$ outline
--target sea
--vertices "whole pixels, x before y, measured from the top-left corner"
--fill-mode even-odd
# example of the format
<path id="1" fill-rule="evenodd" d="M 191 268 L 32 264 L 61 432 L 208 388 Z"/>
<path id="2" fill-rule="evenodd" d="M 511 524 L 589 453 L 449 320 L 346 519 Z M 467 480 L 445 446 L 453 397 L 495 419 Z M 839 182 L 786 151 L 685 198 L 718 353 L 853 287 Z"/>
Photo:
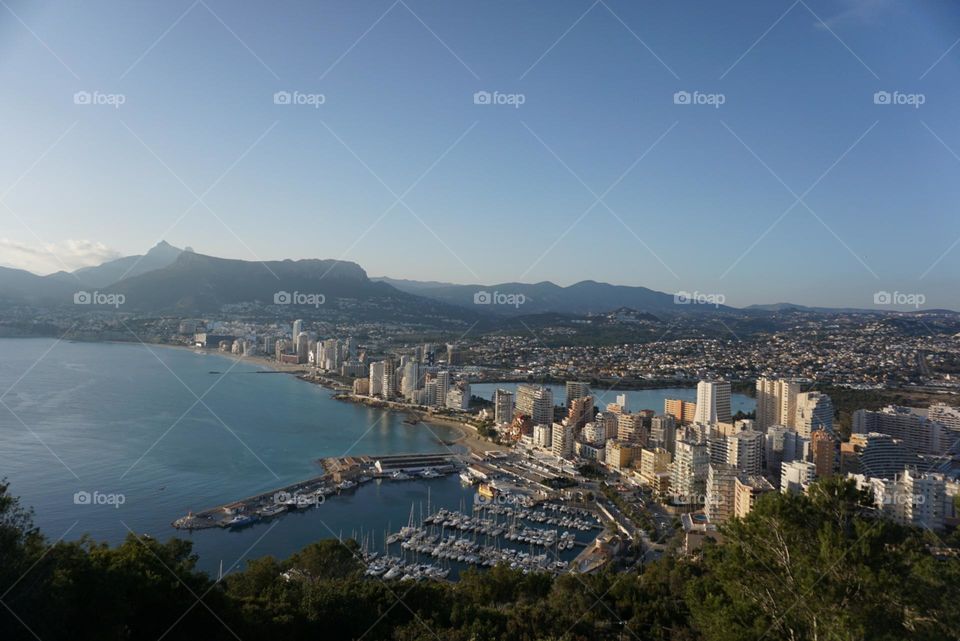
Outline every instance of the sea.
<path id="1" fill-rule="evenodd" d="M 322 474 L 318 459 L 333 456 L 447 451 L 458 430 L 423 423 L 408 425 L 403 414 L 336 400 L 330 390 L 245 360 L 181 348 L 127 343 L 95 343 L 33 338 L 0 340 L 0 474 L 49 539 L 77 540 L 82 536 L 116 545 L 132 532 L 163 540 L 176 536 L 192 541 L 200 568 L 214 575 L 242 568 L 246 560 L 269 555 L 283 559 L 312 542 L 329 537 L 354 538 L 382 551 L 385 535 L 439 507 L 470 510 L 476 490 L 462 485 L 456 475 L 436 480 L 376 481 L 327 499 L 322 505 L 239 530 L 178 531 L 170 524 L 181 516 Z M 664 389 L 626 392 L 632 409 L 662 409 L 663 398 L 691 398 L 691 390 Z M 503 385 L 474 385 L 473 394 L 489 396 Z M 734 397 L 734 409 L 752 409 L 749 397 Z"/>

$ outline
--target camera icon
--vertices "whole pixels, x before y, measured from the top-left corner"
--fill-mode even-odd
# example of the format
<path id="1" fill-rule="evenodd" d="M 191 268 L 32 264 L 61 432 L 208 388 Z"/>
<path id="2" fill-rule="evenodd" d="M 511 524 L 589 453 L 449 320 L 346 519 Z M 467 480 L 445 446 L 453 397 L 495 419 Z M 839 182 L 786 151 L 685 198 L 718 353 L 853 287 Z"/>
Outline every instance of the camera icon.
<path id="1" fill-rule="evenodd" d="M 285 291 L 279 291 L 275 293 L 273 299 L 275 304 L 279 304 L 283 305 L 290 304 L 292 300 L 292 296 L 289 292 Z"/>
<path id="2" fill-rule="evenodd" d="M 86 305 L 91 304 L 92 300 L 92 296 L 89 292 L 85 291 L 79 291 L 74 293 L 73 298 L 74 304 Z"/>
<path id="3" fill-rule="evenodd" d="M 473 94 L 473 100 L 474 104 L 481 105 L 488 105 L 492 103 L 492 96 L 490 92 L 484 91 L 478 91 Z"/>
<path id="4" fill-rule="evenodd" d="M 81 105 L 89 105 L 92 101 L 92 97 L 90 93 L 86 91 L 77 91 L 73 96 L 73 100 L 74 104 Z"/>
<path id="5" fill-rule="evenodd" d="M 673 94 L 673 100 L 674 104 L 681 105 L 691 104 L 691 94 L 686 91 L 678 91 Z"/>
<path id="6" fill-rule="evenodd" d="M 884 291 L 875 292 L 873 296 L 874 304 L 879 305 L 888 305 L 892 303 L 892 296 L 890 292 Z"/>
<path id="7" fill-rule="evenodd" d="M 674 294 L 674 304 L 690 304 L 692 297 L 690 293 L 685 291 L 680 291 Z"/>
<path id="8" fill-rule="evenodd" d="M 484 291 L 479 291 L 474 294 L 474 304 L 483 305 L 488 305 L 492 303 L 492 296 L 490 292 Z"/>
<path id="9" fill-rule="evenodd" d="M 79 505 L 87 505 L 91 504 L 92 498 L 90 493 L 86 491 L 77 491 L 73 496 L 73 500 L 74 504 Z"/>
<path id="10" fill-rule="evenodd" d="M 890 92 L 884 91 L 876 91 L 873 96 L 873 100 L 874 104 L 880 105 L 884 105 L 891 104 L 892 96 Z"/>
<path id="11" fill-rule="evenodd" d="M 273 94 L 273 100 L 274 104 L 281 105 L 287 105 L 291 104 L 292 98 L 291 92 L 283 91 L 278 91 Z"/>

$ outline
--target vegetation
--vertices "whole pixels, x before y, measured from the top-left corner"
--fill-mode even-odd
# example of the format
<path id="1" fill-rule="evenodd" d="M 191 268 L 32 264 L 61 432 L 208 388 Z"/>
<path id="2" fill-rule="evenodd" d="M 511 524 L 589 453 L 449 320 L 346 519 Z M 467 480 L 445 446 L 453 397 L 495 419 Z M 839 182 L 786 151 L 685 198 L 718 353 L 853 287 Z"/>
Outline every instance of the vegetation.
<path id="1" fill-rule="evenodd" d="M 631 520 L 636 526 L 652 535 L 656 533 L 656 529 L 650 516 L 646 511 L 636 509 L 636 507 L 625 500 L 620 493 L 613 488 L 608 486 L 602 486 L 602 492 L 605 497 L 619 509 L 621 513 Z"/>
<path id="2" fill-rule="evenodd" d="M 960 638 L 960 559 L 934 557 L 927 549 L 934 535 L 878 520 L 852 485 L 834 479 L 815 486 L 809 496 L 765 494 L 750 515 L 723 528 L 724 544 L 708 545 L 699 561 L 666 557 L 637 572 L 558 576 L 519 573 L 504 567 L 464 573 L 458 583 L 435 582 L 401 583 L 363 577 L 353 542 L 319 541 L 284 562 L 268 557 L 252 561 L 219 583 L 197 571 L 189 542 L 174 539 L 165 543 L 132 535 L 115 548 L 89 541 L 49 543 L 32 525 L 30 515 L 0 484 L 0 607 L 0 639 L 143 640 L 308 639 L 534 641 L 551 639 L 802 640 L 939 640 Z"/>
<path id="3" fill-rule="evenodd" d="M 606 470 L 599 464 L 593 461 L 588 461 L 577 468 L 578 473 L 589 479 L 601 479 L 606 478 L 607 474 Z"/>

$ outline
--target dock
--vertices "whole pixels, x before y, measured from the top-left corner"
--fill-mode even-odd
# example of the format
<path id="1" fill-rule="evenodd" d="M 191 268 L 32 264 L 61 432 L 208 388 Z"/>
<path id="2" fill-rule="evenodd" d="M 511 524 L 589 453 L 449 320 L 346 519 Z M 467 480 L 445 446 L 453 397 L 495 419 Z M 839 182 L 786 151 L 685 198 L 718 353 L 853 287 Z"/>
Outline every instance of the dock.
<path id="1" fill-rule="evenodd" d="M 463 460 L 457 455 L 428 453 L 375 456 L 351 456 L 320 459 L 324 474 L 197 512 L 191 512 L 173 522 L 172 526 L 177 529 L 196 530 L 219 528 L 239 529 L 260 521 L 278 517 L 288 512 L 308 509 L 324 503 L 328 497 L 350 490 L 375 479 L 402 481 L 416 478 L 433 479 L 452 473 L 463 466 Z"/>

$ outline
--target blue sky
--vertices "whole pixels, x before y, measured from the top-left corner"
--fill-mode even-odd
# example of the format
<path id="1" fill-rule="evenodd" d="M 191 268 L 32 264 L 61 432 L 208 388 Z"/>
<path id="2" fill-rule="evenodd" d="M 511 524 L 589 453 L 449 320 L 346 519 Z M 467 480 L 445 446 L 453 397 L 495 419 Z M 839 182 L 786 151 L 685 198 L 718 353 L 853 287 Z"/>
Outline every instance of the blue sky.
<path id="1" fill-rule="evenodd" d="M 960 307 L 959 133 L 956 115 L 960 100 L 960 9 L 948 2 L 875 0 L 735 2 L 516 1 L 224 2 L 49 2 L 6 0 L 0 11 L 0 121 L 4 137 L 0 168 L 0 263 L 45 272 L 145 250 L 161 239 L 208 254 L 248 259 L 341 258 L 357 261 L 372 275 L 469 283 L 550 280 L 563 284 L 589 279 L 675 291 L 722 293 L 734 305 L 783 301 L 820 305 L 871 306 L 875 291 L 922 293 L 927 307 Z M 277 91 L 324 96 L 322 106 L 274 104 Z M 522 95 L 522 106 L 473 103 L 477 91 Z M 118 96 L 124 104 L 74 104 L 75 92 Z M 874 104 L 878 90 L 897 100 L 924 104 Z M 676 91 L 699 100 L 724 104 L 675 104 Z"/>

